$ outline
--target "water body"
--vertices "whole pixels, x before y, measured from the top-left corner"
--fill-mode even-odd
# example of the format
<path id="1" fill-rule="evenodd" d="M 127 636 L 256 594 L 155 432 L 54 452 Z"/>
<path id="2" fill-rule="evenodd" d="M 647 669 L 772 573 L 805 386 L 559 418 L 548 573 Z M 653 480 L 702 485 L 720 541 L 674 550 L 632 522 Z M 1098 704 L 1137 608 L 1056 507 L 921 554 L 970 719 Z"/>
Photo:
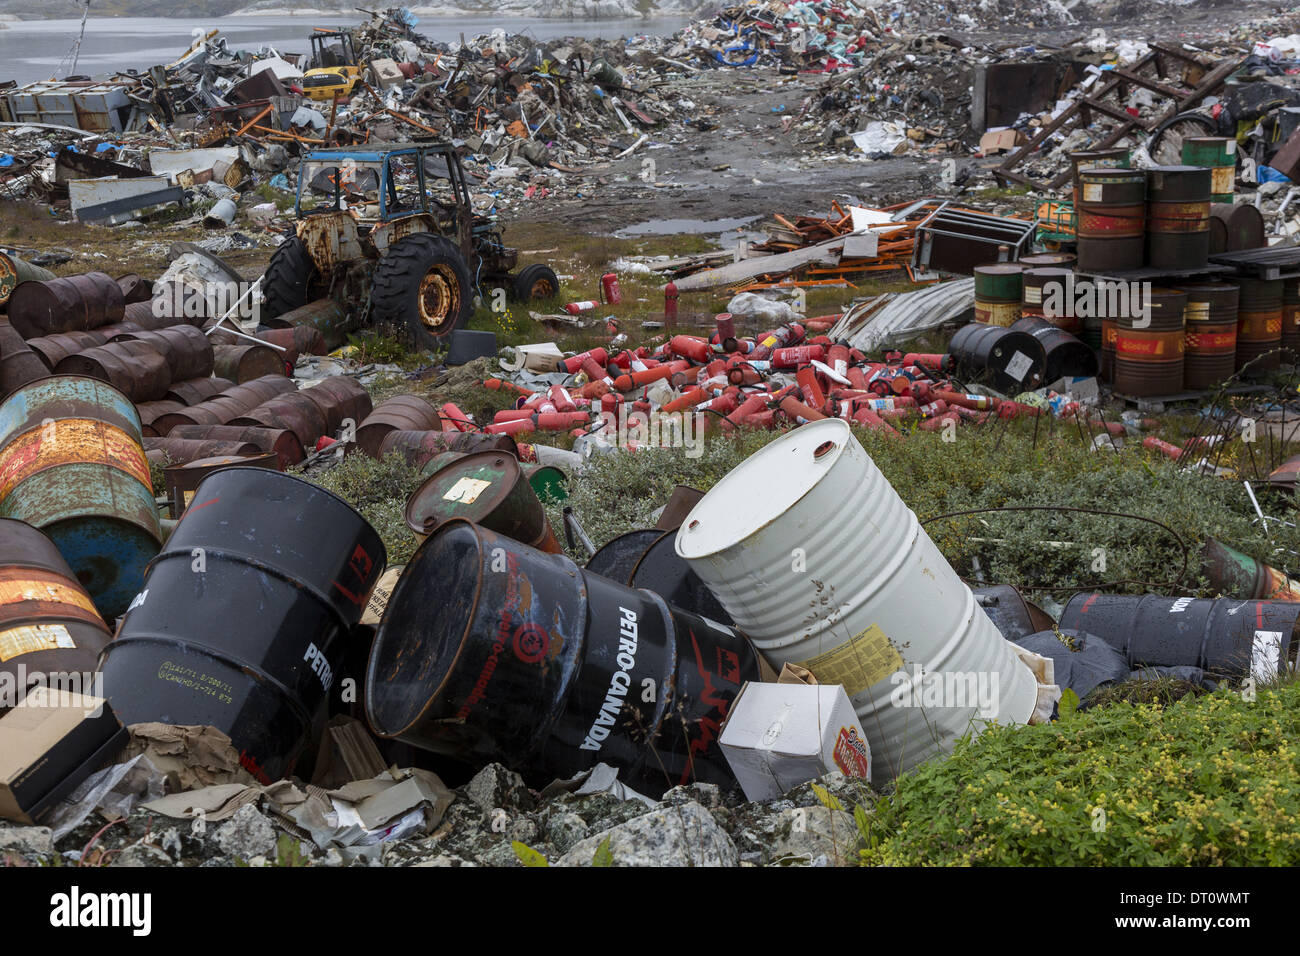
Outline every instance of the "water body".
<path id="1" fill-rule="evenodd" d="M 315 16 L 300 15 L 195 19 L 179 18 L 89 18 L 77 61 L 76 74 L 92 76 L 122 69 L 143 70 L 175 60 L 192 43 L 193 31 L 220 29 L 232 49 L 257 49 L 266 43 L 285 52 L 308 52 L 307 38 L 313 27 L 358 26 L 361 16 Z M 502 27 L 509 33 L 523 33 L 542 40 L 558 37 L 617 38 L 640 34 L 670 34 L 686 24 L 686 18 L 609 20 L 468 17 L 460 18 L 421 18 L 417 31 L 435 41 L 457 42 L 462 32 L 467 39 Z M 12 79 L 24 83 L 66 77 L 71 62 L 69 54 L 80 29 L 79 19 L 0 22 L 0 81 Z"/>

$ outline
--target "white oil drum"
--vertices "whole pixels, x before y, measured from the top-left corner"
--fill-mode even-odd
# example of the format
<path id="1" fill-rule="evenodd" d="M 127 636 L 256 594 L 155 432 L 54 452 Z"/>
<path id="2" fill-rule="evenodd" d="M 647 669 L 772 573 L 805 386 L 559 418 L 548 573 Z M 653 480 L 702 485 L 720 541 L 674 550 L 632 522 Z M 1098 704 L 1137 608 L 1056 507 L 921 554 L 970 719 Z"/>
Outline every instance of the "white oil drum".
<path id="1" fill-rule="evenodd" d="M 842 419 L 826 419 L 803 425 L 764 447 L 723 477 L 692 509 L 677 532 L 675 550 L 701 578 L 775 669 L 790 661 L 808 667 L 822 684 L 844 684 L 872 747 L 873 782 L 880 785 L 937 754 L 949 752 L 965 733 L 979 734 L 991 719 L 1003 724 L 1027 722 L 1034 709 L 1037 691 L 1035 675 L 1018 658 Z"/>

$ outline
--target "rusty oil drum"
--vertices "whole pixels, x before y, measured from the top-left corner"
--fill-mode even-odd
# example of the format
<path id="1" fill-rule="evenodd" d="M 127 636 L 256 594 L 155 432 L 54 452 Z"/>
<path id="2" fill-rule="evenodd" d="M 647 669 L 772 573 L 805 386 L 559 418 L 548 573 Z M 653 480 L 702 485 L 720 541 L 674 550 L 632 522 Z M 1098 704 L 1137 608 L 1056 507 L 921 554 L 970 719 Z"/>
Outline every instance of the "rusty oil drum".
<path id="1" fill-rule="evenodd" d="M 409 497 L 404 514 L 407 526 L 420 538 L 426 537 L 444 522 L 456 518 L 463 518 L 542 551 L 560 554 L 562 550 L 547 519 L 545 509 L 515 456 L 504 451 L 487 451 L 456 457 L 430 475 Z"/>
<path id="2" fill-rule="evenodd" d="M 231 345 L 214 345 L 214 374 L 244 384 L 259 378 L 276 374 L 285 375 L 284 365 L 279 353 L 276 349 L 264 344 Z"/>
<path id="3" fill-rule="evenodd" d="M 1236 138 L 1206 137 L 1190 137 L 1182 141 L 1181 159 L 1184 164 L 1195 167 L 1205 167 L 1211 169 L 1211 201 L 1218 204 L 1232 204 L 1235 187 L 1235 177 L 1237 146 Z"/>
<path id="4" fill-rule="evenodd" d="M 1286 360 L 1291 364 L 1300 363 L 1300 277 L 1284 280 L 1281 346 L 1291 351 Z"/>
<path id="5" fill-rule="evenodd" d="M 216 457 L 239 457 L 260 454 L 260 450 L 254 443 L 247 441 L 194 440 L 177 438 L 170 436 L 162 438 L 143 438 L 147 459 L 163 466 L 188 463 L 202 459 Z"/>
<path id="6" fill-rule="evenodd" d="M 1089 167 L 1078 170 L 1078 197 L 1076 201 L 1077 267 L 1087 272 L 1141 268 L 1143 261 L 1145 239 L 1146 193 L 1146 175 L 1142 171 L 1095 167 Z"/>
<path id="7" fill-rule="evenodd" d="M 306 304 L 298 308 L 263 320 L 266 326 L 273 329 L 307 327 L 317 330 L 322 336 L 327 350 L 333 350 L 346 343 L 348 333 L 355 328 L 355 321 L 348 310 L 332 299 L 327 297 Z"/>
<path id="8" fill-rule="evenodd" d="M 163 400 L 136 403 L 136 407 L 141 423 L 143 437 L 165 437 L 170 430 L 164 426 L 159 426 L 158 421 L 165 416 L 180 414 L 184 412 L 185 406 L 173 401 Z"/>
<path id="9" fill-rule="evenodd" d="M 1054 309 L 1057 300 L 1064 304 L 1065 299 L 1063 294 L 1073 281 L 1073 269 L 1062 267 L 1040 267 L 1026 270 L 1023 274 L 1021 316 L 1042 318 L 1071 332 L 1076 331 L 1079 326 L 1078 317 L 1064 313 L 1072 313 L 1072 309 Z"/>
<path id="10" fill-rule="evenodd" d="M 26 384 L 48 377 L 50 373 L 39 355 L 28 346 L 20 334 L 0 315 L 0 395 L 6 396 Z"/>
<path id="11" fill-rule="evenodd" d="M 196 378 L 173 382 L 166 395 L 167 399 L 188 407 L 199 404 L 237 387 L 233 381 L 210 376 Z"/>
<path id="12" fill-rule="evenodd" d="M 1043 377 L 1046 359 L 1041 343 L 1033 336 L 1025 332 L 979 323 L 970 323 L 958 331 L 949 343 L 949 353 L 957 366 L 969 377 L 987 373 L 993 385 L 1001 391 L 1015 394 L 1040 387 L 1045 382 Z"/>
<path id="13" fill-rule="evenodd" d="M 1284 303 L 1284 281 L 1240 277 L 1237 281 L 1240 288 L 1237 319 L 1237 342 L 1235 367 L 1239 372 L 1249 366 L 1246 377 L 1256 377 L 1278 369 L 1281 359 L 1279 352 L 1282 342 Z"/>
<path id="14" fill-rule="evenodd" d="M 1213 538 L 1208 538 L 1201 550 L 1202 572 L 1212 588 L 1224 596 L 1251 599 L 1294 601 L 1300 600 L 1300 583 L 1280 571 L 1228 546 Z"/>
<path id="15" fill-rule="evenodd" d="M 170 373 L 169 390 L 172 381 L 180 382 L 210 376 L 214 366 L 214 353 L 212 344 L 200 329 L 187 325 L 180 325 L 157 330 L 144 330 L 120 335 L 114 338 L 114 342 L 135 340 L 148 344 L 164 355 Z"/>
<path id="16" fill-rule="evenodd" d="M 209 475 L 224 468 L 235 467 L 255 467 L 279 471 L 279 458 L 273 454 L 259 452 L 251 455 L 233 456 L 217 456 L 199 459 L 164 468 L 164 482 L 170 515 L 174 519 L 178 519 L 189 505 L 199 485 Z"/>
<path id="17" fill-rule="evenodd" d="M 284 393 L 229 421 L 231 426 L 254 427 L 273 429 L 286 429 L 294 433 L 305 449 L 314 446 L 319 439 L 327 433 L 327 419 L 319 404 L 313 401 L 302 392 L 293 391 Z"/>
<path id="18" fill-rule="evenodd" d="M 420 431 L 399 429 L 390 432 L 381 440 L 378 458 L 383 458 L 391 454 L 398 454 L 409 464 L 418 469 L 422 468 L 434 457 L 446 451 L 458 451 L 468 454 L 481 451 L 503 451 L 518 457 L 516 444 L 511 436 L 476 432 L 441 431 L 432 429 Z"/>
<path id="19" fill-rule="evenodd" d="M 316 404 L 326 419 L 325 435 L 333 436 L 350 425 L 353 432 L 371 413 L 373 406 L 372 400 L 367 390 L 355 379 L 349 376 L 334 376 L 325 379 L 314 385 L 300 390 L 301 394 Z"/>
<path id="20" fill-rule="evenodd" d="M 294 391 L 296 387 L 292 380 L 282 375 L 277 374 L 263 377 L 234 387 L 212 398 L 188 407 L 182 412 L 166 416 L 156 422 L 156 426 L 170 430 L 178 425 L 224 425 L 279 395 Z"/>
<path id="21" fill-rule="evenodd" d="M 143 590 L 100 658 L 105 689 L 113 710 L 124 725 L 149 721 L 188 725 L 211 725 L 229 735 L 244 767 L 263 784 L 288 775 L 310 739 L 313 720 L 319 717 L 374 585 L 384 570 L 387 555 L 380 537 L 364 518 L 342 500 L 307 481 L 262 468 L 232 467 L 212 473 L 199 485 L 193 500 L 148 571 Z M 196 571 L 196 553 L 204 558 Z"/>
<path id="22" fill-rule="evenodd" d="M 1259 248 L 1266 245 L 1264 220 L 1259 210 L 1248 204 L 1211 203 L 1210 232 L 1210 254 Z"/>
<path id="23" fill-rule="evenodd" d="M 1081 151 L 1070 153 L 1069 158 L 1071 167 L 1072 193 L 1072 202 L 1077 211 L 1080 199 L 1080 174 L 1083 169 L 1098 169 L 1102 168 L 1127 169 L 1130 164 L 1131 149 L 1124 147 L 1113 147 L 1108 149 Z"/>
<path id="24" fill-rule="evenodd" d="M 1280 663 L 1294 662 L 1297 647 L 1294 634 L 1300 602 L 1220 600 L 1084 593 L 1077 594 L 1067 603 L 1058 627 L 1090 632 L 1120 652 L 1130 666 L 1195 666 L 1213 674 L 1239 678 L 1251 672 L 1262 651 L 1269 652 L 1257 643 L 1257 633 L 1275 634 L 1273 658 Z"/>
<path id="25" fill-rule="evenodd" d="M 61 332 L 90 330 L 103 325 L 122 321 L 125 313 L 125 303 L 122 291 L 115 280 L 103 273 L 93 272 L 81 275 L 20 283 L 12 290 L 6 308 L 10 323 L 25 339 Z"/>
<path id="26" fill-rule="evenodd" d="M 974 267 L 975 309 L 975 320 L 989 324 L 1008 327 L 1021 316 L 1022 277 L 1025 267 L 1018 263 L 997 263 Z"/>
<path id="27" fill-rule="evenodd" d="M 1038 340 L 1044 350 L 1044 382 L 1051 383 L 1065 377 L 1093 377 L 1099 373 L 1098 359 L 1094 350 L 1074 335 L 1044 319 L 1027 315 L 1011 326 L 1012 330 L 1028 333 Z"/>
<path id="28" fill-rule="evenodd" d="M 1230 283 L 1195 283 L 1178 287 L 1188 295 L 1185 316 L 1184 386 L 1189 389 L 1209 389 L 1217 386 L 1234 375 L 1237 340 L 1238 287 Z"/>
<path id="29" fill-rule="evenodd" d="M 355 444 L 361 452 L 372 458 L 378 457 L 383 439 L 391 432 L 400 430 L 409 431 L 441 431 L 441 421 L 437 408 L 425 400 L 415 395 L 401 395 L 386 400 L 376 407 L 361 423 L 355 435 Z"/>
<path id="30" fill-rule="evenodd" d="M 34 678 L 44 676 L 46 686 L 62 686 L 50 679 L 59 675 L 78 675 L 85 692 L 93 693 L 93 677 L 99 652 L 112 636 L 91 598 L 72 573 L 60 552 L 49 539 L 24 521 L 0 517 L 0 673 L 13 682 L 14 696 L 0 697 L 0 715 L 6 711 L 9 700 L 22 698 Z"/>
<path id="31" fill-rule="evenodd" d="M 151 343 L 140 341 L 115 341 L 70 356 L 60 361 L 54 370 L 57 375 L 85 376 L 100 379 L 110 384 L 134 402 L 152 401 L 164 398 L 171 384 L 171 375 L 165 355 Z"/>
<path id="32" fill-rule="evenodd" d="M 100 330 L 66 332 L 33 338 L 26 340 L 27 346 L 40 357 L 48 370 L 53 371 L 60 361 L 78 353 L 105 344 L 108 340 L 108 336 Z"/>
<path id="33" fill-rule="evenodd" d="M 365 700 L 368 723 L 377 734 L 480 766 L 495 760 L 519 769 L 534 785 L 571 776 L 604 761 L 618 769 L 620 778 L 640 792 L 657 797 L 673 786 L 693 782 L 735 785 L 718 743 L 719 728 L 745 681 L 759 679 L 758 659 L 747 639 L 735 630 L 672 607 L 652 591 L 636 590 L 583 570 L 565 556 L 543 553 L 466 521 L 454 519 L 424 541 L 396 585 L 378 629 L 367 668 Z"/>
<path id="34" fill-rule="evenodd" d="M 1149 317 L 1140 328 L 1143 318 L 1129 315 L 1116 317 L 1116 346 L 1114 364 L 1114 386 L 1117 393 L 1133 396 L 1169 396 L 1182 391 L 1185 342 L 1184 315 L 1188 294 L 1175 289 L 1155 288 L 1151 292 Z"/>
<path id="35" fill-rule="evenodd" d="M 1204 266 L 1209 256 L 1211 171 L 1206 168 L 1183 166 L 1163 166 L 1147 170 L 1146 256 L 1148 267 L 1178 270 L 1193 270 Z"/>
<path id="36" fill-rule="evenodd" d="M 106 383 L 92 378 L 58 376 L 31 383 L 12 394 L 0 407 L 0 516 L 21 519 L 43 531 L 54 543 L 106 621 L 122 614 L 140 588 L 147 562 L 157 553 L 162 537 L 138 416 L 130 400 Z"/>
<path id="37" fill-rule="evenodd" d="M 168 437 L 187 440 L 235 442 L 242 444 L 246 443 L 255 445 L 260 452 L 276 454 L 280 464 L 280 471 L 303 461 L 305 457 L 304 447 L 293 432 L 286 429 L 272 429 L 223 425 L 200 426 L 188 425 L 178 425 L 171 430 Z"/>
<path id="38" fill-rule="evenodd" d="M 6 304 L 17 284 L 27 281 L 46 281 L 58 278 L 53 272 L 30 263 L 12 254 L 0 252 L 0 305 Z"/>

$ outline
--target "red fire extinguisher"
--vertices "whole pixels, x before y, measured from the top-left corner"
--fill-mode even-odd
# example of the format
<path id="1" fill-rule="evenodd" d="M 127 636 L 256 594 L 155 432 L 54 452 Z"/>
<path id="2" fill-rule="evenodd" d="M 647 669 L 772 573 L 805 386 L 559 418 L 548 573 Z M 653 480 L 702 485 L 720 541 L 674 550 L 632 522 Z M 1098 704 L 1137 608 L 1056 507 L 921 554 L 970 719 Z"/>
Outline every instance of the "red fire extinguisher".
<path id="1" fill-rule="evenodd" d="M 601 291 L 604 304 L 615 305 L 621 303 L 621 291 L 618 284 L 618 279 L 616 274 L 611 271 L 602 275 L 601 280 Z"/>

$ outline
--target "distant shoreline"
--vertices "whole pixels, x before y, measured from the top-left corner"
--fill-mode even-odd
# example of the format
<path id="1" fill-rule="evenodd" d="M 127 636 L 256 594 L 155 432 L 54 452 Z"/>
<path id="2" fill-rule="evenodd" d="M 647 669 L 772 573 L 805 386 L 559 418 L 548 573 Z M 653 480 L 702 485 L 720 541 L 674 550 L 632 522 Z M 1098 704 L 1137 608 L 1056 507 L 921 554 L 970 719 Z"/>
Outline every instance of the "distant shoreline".
<path id="1" fill-rule="evenodd" d="M 362 16 L 348 11 L 285 7 L 281 8 L 238 11 L 220 16 L 202 17 L 217 23 L 229 19 L 247 19 L 261 17 L 337 18 L 362 21 Z M 679 19 L 689 15 L 679 12 L 647 13 L 604 16 L 587 14 L 576 16 L 551 16 L 509 13 L 510 19 L 529 19 L 563 21 L 570 20 L 649 21 Z M 410 7 L 411 12 L 418 18 L 444 20 L 466 17 L 480 18 L 488 14 L 482 10 Z M 166 19 L 191 20 L 196 18 L 191 14 L 181 16 L 92 14 L 92 19 L 107 20 L 130 19 Z M 75 20 L 79 18 L 62 15 L 49 17 L 27 17 L 11 14 L 0 14 L 0 23 L 37 22 L 48 20 Z"/>

